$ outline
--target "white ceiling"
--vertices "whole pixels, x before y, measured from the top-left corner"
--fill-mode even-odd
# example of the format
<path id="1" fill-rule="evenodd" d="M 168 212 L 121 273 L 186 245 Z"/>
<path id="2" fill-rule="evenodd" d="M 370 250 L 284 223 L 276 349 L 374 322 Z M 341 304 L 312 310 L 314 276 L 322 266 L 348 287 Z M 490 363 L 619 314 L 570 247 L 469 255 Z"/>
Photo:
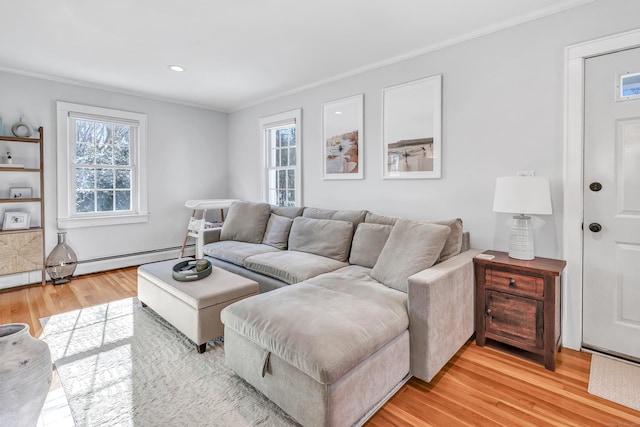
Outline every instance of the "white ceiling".
<path id="1" fill-rule="evenodd" d="M 174 101 L 220 111 L 233 111 L 274 97 L 386 64 L 586 3 L 591 0 L 227 0 L 2 0 L 0 35 L 0 70 L 9 71 Z M 179 74 L 168 69 L 169 64 L 180 64 L 187 69 Z"/>

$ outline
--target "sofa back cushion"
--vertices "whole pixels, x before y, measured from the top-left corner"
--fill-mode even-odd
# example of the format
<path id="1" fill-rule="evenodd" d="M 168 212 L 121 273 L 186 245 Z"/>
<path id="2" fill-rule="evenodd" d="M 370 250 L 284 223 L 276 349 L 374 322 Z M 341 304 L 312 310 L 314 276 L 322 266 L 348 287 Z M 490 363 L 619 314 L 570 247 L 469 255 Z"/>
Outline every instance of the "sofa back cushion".
<path id="1" fill-rule="evenodd" d="M 434 221 L 433 224 L 447 225 L 451 230 L 451 232 L 448 236 L 439 258 L 438 262 L 444 261 L 460 253 L 462 249 L 463 239 L 463 221 L 459 218 L 441 221 Z"/>
<path id="2" fill-rule="evenodd" d="M 269 218 L 262 242 L 264 244 L 272 246 L 279 249 L 287 249 L 289 234 L 293 221 L 293 219 L 282 216 L 276 215 L 272 213 Z"/>
<path id="3" fill-rule="evenodd" d="M 372 223 L 386 225 L 394 225 L 399 218 L 395 217 L 379 215 L 371 212 L 366 213 L 365 222 L 368 223 Z"/>
<path id="4" fill-rule="evenodd" d="M 388 239 L 393 227 L 389 225 L 374 224 L 360 223 L 357 228 L 353 238 L 349 261 L 349 263 L 369 268 L 373 268 L 377 261 L 384 246 Z"/>
<path id="5" fill-rule="evenodd" d="M 232 240 L 251 243 L 262 243 L 262 241 L 270 214 L 270 205 L 267 203 L 259 203 L 243 201 L 234 201 L 229 209 L 220 234 L 220 240 Z"/>
<path id="6" fill-rule="evenodd" d="M 350 222 L 321 219 L 317 219 L 302 217 L 297 217 L 293 221 L 289 236 L 288 249 L 298 251 L 310 253 L 334 259 L 338 261 L 344 262 L 348 259 L 353 233 L 353 226 Z"/>
<path id="7" fill-rule="evenodd" d="M 351 222 L 355 230 L 360 223 L 364 222 L 368 211 L 364 210 L 331 210 L 316 208 L 310 208 L 308 207 L 304 209 L 302 216 L 309 218 L 320 219 L 327 219 Z"/>
<path id="8" fill-rule="evenodd" d="M 305 208 L 300 206 L 289 206 L 283 207 L 272 205 L 271 208 L 271 212 L 277 215 L 282 216 L 293 219 L 294 218 L 302 215 Z"/>
<path id="9" fill-rule="evenodd" d="M 404 292 L 408 291 L 408 277 L 433 265 L 438 259 L 451 229 L 447 226 L 436 224 L 401 219 L 396 222 L 382 251 L 376 263 L 371 272 L 373 278 L 390 287 Z"/>

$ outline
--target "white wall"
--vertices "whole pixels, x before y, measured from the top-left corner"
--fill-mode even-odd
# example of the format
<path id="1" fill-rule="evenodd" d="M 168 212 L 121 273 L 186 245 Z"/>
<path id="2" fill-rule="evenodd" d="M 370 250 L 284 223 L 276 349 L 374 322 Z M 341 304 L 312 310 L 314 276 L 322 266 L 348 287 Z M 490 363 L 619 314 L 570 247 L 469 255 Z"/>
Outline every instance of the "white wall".
<path id="1" fill-rule="evenodd" d="M 537 175 L 550 177 L 554 215 L 534 217 L 537 256 L 562 257 L 564 66 L 564 49 L 567 45 L 638 27 L 639 2 L 632 0 L 602 0 L 571 10 L 375 70 L 233 113 L 229 117 L 229 196 L 252 200 L 261 199 L 261 174 L 258 118 L 299 107 L 303 109 L 303 203 L 307 206 L 350 209 L 367 209 L 378 213 L 420 219 L 462 218 L 476 248 L 507 250 L 511 216 L 492 212 L 495 177 L 514 174 L 518 170 L 534 170 Z M 385 87 L 436 74 L 443 74 L 443 176 L 437 180 L 382 180 L 381 118 L 381 90 Z M 359 93 L 365 93 L 364 180 L 326 181 L 321 180 L 321 103 Z"/>
<path id="2" fill-rule="evenodd" d="M 56 100 L 144 113 L 148 115 L 148 165 L 150 218 L 147 223 L 74 229 L 68 230 L 67 241 L 77 254 L 79 261 L 181 246 L 190 212 L 183 206 L 186 199 L 223 198 L 227 193 L 227 114 L 165 102 L 7 73 L 0 73 L 0 115 L 4 124 L 4 134 L 10 134 L 11 126 L 21 115 L 36 127 L 44 126 L 45 196 L 45 220 L 46 254 L 57 244 L 56 204 Z M 4 143 L 0 141 L 0 153 L 4 154 Z M 5 211 L 8 205 L 1 205 L 0 210 Z M 92 270 L 84 267 L 83 272 Z"/>

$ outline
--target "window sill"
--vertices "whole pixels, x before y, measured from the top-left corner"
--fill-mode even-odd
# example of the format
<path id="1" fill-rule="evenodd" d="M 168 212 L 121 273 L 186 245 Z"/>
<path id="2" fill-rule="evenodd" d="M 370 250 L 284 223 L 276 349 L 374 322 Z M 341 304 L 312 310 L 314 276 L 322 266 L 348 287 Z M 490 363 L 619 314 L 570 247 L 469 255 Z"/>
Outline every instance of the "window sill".
<path id="1" fill-rule="evenodd" d="M 95 217 L 73 218 L 58 218 L 57 225 L 59 229 L 67 229 L 89 227 L 127 224 L 148 222 L 149 214 L 134 214 L 130 215 L 108 216 Z"/>

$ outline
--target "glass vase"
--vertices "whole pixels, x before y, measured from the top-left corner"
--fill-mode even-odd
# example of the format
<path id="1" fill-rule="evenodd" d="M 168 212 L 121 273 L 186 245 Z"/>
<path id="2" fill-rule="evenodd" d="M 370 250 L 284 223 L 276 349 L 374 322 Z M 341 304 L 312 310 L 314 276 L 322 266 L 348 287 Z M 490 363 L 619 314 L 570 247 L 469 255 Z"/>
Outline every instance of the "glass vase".
<path id="1" fill-rule="evenodd" d="M 45 263 L 47 272 L 51 278 L 54 285 L 68 283 L 76 269 L 77 263 L 77 257 L 73 249 L 66 244 L 65 240 L 66 232 L 58 232 L 58 243 L 48 256 Z"/>

